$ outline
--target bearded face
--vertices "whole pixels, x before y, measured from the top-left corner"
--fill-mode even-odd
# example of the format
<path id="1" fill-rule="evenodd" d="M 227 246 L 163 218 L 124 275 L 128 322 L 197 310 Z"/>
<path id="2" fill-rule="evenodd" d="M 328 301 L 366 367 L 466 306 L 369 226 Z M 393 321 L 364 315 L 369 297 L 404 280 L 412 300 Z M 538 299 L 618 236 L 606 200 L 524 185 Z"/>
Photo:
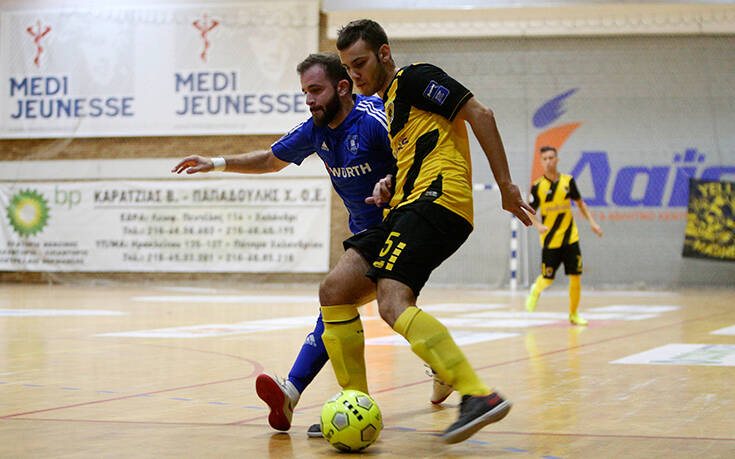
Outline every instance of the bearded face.
<path id="1" fill-rule="evenodd" d="M 341 101 L 337 94 L 336 87 L 333 87 L 331 97 L 322 105 L 312 105 L 310 109 L 313 119 L 315 125 L 322 127 L 331 123 L 341 108 Z"/>

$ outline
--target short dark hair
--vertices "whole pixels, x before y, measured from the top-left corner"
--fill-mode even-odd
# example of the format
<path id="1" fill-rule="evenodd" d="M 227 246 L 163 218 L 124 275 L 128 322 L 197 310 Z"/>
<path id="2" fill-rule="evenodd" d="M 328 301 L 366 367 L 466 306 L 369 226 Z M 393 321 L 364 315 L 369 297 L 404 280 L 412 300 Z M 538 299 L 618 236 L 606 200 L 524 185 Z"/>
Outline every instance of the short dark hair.
<path id="1" fill-rule="evenodd" d="M 373 20 L 367 19 L 353 20 L 338 30 L 337 45 L 338 50 L 343 50 L 352 45 L 360 39 L 365 41 L 376 55 L 381 46 L 385 44 L 389 44 L 387 36 L 382 26 Z"/>
<path id="2" fill-rule="evenodd" d="M 540 154 L 542 154 L 548 151 L 553 151 L 558 157 L 558 153 L 557 149 L 551 146 L 542 146 L 540 149 Z"/>
<path id="3" fill-rule="evenodd" d="M 315 65 L 320 65 L 324 69 L 325 73 L 335 87 L 342 80 L 346 80 L 349 85 L 349 91 L 352 93 L 353 83 L 342 64 L 338 55 L 333 52 L 324 52 L 322 53 L 314 53 L 309 55 L 301 62 L 297 66 L 297 73 L 301 75 Z"/>

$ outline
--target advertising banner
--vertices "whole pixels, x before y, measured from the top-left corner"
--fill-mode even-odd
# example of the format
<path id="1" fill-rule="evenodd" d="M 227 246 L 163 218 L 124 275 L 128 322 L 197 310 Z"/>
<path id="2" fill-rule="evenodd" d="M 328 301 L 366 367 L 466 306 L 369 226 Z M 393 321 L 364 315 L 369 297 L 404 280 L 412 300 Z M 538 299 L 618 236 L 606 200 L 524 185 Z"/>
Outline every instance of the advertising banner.
<path id="1" fill-rule="evenodd" d="M 690 179 L 688 212 L 683 253 L 684 257 L 705 258 L 726 261 L 735 261 L 735 182 L 719 182 Z"/>
<path id="2" fill-rule="evenodd" d="M 296 73 L 296 64 L 318 48 L 318 1 L 253 1 L 236 4 L 178 6 L 8 11 L 0 15 L 0 138 L 80 137 L 224 134 L 275 134 L 285 132 L 308 116 Z"/>
<path id="3" fill-rule="evenodd" d="M 0 206 L 2 213 L 0 232 L 0 269 L 9 271 L 106 272 L 328 272 L 331 186 L 327 178 L 282 179 L 278 178 L 250 179 L 164 180 L 21 182 L 0 182 Z"/>

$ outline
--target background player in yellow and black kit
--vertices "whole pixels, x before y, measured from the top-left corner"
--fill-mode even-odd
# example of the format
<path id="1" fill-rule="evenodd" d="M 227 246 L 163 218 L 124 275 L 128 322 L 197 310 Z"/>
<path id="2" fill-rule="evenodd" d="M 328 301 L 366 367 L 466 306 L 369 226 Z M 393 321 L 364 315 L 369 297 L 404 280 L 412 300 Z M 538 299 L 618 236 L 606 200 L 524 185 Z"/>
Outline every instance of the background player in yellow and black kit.
<path id="1" fill-rule="evenodd" d="M 377 184 L 372 199 L 379 206 L 390 196 L 390 211 L 381 224 L 356 235 L 345 242 L 360 251 L 370 264 L 366 275 L 377 283 L 377 298 L 380 315 L 394 330 L 406 338 L 415 353 L 463 396 L 458 421 L 445 430 L 442 437 L 448 443 L 463 441 L 485 425 L 501 420 L 512 406 L 481 381 L 444 326 L 432 316 L 416 307 L 416 298 L 433 270 L 460 247 L 472 231 L 473 213 L 470 151 L 465 121 L 469 123 L 486 155 L 502 196 L 503 208 L 513 213 L 527 225 L 532 224 L 525 211 L 534 212 L 522 199 L 518 188 L 512 183 L 505 153 L 492 112 L 475 99 L 470 91 L 437 67 L 429 64 L 415 64 L 399 69 L 395 66 L 384 29 L 373 21 L 365 19 L 351 22 L 339 31 L 337 45 L 342 63 L 358 89 L 364 95 L 378 94 L 384 101 L 393 153 L 398 161 L 394 187 L 385 179 Z M 353 380 L 360 381 L 364 366 L 363 356 L 350 349 L 362 349 L 355 343 L 363 339 L 356 305 L 322 305 L 325 328 L 323 339 L 339 382 L 346 389 L 352 388 Z"/>
<path id="2" fill-rule="evenodd" d="M 542 272 L 532 286 L 526 302 L 526 309 L 531 312 L 535 310 L 537 301 L 541 292 L 553 283 L 557 269 L 563 261 L 566 273 L 570 279 L 569 292 L 570 300 L 569 321 L 576 325 L 586 325 L 587 321 L 579 316 L 577 311 L 580 302 L 582 263 L 578 230 L 571 212 L 571 200 L 576 203 L 581 213 L 589 222 L 592 229 L 598 236 L 602 236 L 601 228 L 593 219 L 577 188 L 576 183 L 571 175 L 559 174 L 557 169 L 558 161 L 558 152 L 554 147 L 545 146 L 540 149 L 541 163 L 545 174 L 534 182 L 531 192 L 531 204 L 536 210 L 540 209 L 541 221 L 535 216 L 531 216 L 531 220 L 540 234 L 542 249 Z"/>

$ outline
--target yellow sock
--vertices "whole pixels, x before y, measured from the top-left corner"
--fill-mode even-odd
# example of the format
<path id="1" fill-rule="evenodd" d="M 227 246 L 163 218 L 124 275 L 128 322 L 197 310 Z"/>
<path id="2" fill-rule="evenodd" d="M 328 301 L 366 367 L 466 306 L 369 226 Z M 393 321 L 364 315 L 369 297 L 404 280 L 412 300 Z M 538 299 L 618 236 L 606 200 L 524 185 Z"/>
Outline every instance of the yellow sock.
<path id="1" fill-rule="evenodd" d="M 545 278 L 541 275 L 539 275 L 535 282 L 534 293 L 538 296 L 544 290 L 549 287 L 553 283 L 554 279 L 551 279 Z"/>
<path id="2" fill-rule="evenodd" d="M 416 307 L 412 306 L 407 308 L 398 318 L 393 326 L 394 330 L 406 338 L 411 345 L 412 350 L 425 362 L 447 383 L 454 387 L 463 395 L 488 395 L 493 391 L 481 381 L 463 354 L 450 335 L 446 327 L 432 316 Z"/>
<path id="3" fill-rule="evenodd" d="M 581 292 L 581 275 L 569 275 L 570 282 L 569 286 L 570 308 L 570 316 L 576 316 L 578 308 L 580 302 Z"/>
<path id="4" fill-rule="evenodd" d="M 324 329 L 322 339 L 328 354 L 338 381 L 343 389 L 357 390 L 369 394 L 366 376 L 366 370 L 364 356 L 364 332 L 356 305 L 321 306 Z"/>

